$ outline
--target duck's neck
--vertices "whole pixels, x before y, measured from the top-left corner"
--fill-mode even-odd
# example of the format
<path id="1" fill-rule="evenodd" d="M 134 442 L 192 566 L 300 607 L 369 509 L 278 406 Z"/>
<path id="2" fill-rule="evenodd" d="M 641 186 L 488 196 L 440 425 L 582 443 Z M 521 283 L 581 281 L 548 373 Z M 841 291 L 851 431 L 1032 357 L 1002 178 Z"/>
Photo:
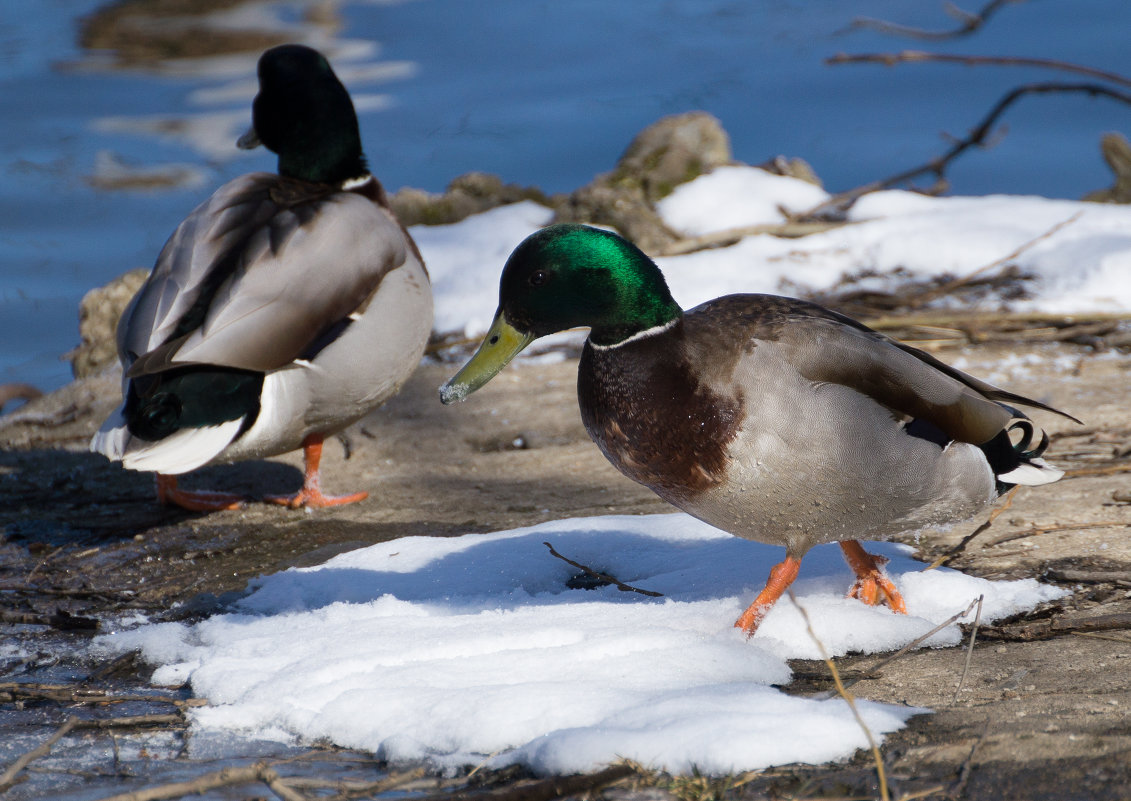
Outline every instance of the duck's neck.
<path id="1" fill-rule="evenodd" d="M 280 175 L 306 181 L 342 186 L 351 183 L 359 184 L 370 177 L 369 168 L 357 140 L 349 136 L 322 142 L 316 147 L 300 147 L 286 150 L 278 155 L 278 171 Z"/>
<path id="2" fill-rule="evenodd" d="M 617 283 L 617 299 L 613 312 L 592 325 L 589 341 L 599 347 L 612 347 L 659 333 L 674 326 L 682 316 L 682 310 L 672 297 L 661 274 L 654 264 L 647 262 L 651 269 L 634 271 L 631 280 L 626 280 L 622 277 Z"/>

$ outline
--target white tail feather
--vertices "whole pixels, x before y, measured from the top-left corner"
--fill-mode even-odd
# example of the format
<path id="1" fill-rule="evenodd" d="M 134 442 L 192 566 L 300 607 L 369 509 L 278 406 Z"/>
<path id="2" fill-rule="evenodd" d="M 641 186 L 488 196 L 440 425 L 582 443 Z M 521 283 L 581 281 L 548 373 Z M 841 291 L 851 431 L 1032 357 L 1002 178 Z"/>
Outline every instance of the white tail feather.
<path id="1" fill-rule="evenodd" d="M 123 409 L 120 408 L 106 420 L 98 431 L 93 436 L 89 447 L 92 452 L 101 453 L 111 460 L 119 461 L 123 458 L 130 435 L 126 427 L 126 423 L 121 413 Z"/>
<path id="2" fill-rule="evenodd" d="M 131 436 L 119 414 L 112 417 L 92 439 L 91 450 L 102 453 L 112 460 L 119 461 L 128 469 L 173 475 L 188 472 L 212 461 L 235 439 L 243 423 L 242 419 L 229 421 L 216 426 L 181 429 L 159 441 L 150 442 Z"/>
<path id="3" fill-rule="evenodd" d="M 997 476 L 998 480 L 1005 483 L 1031 486 L 1035 486 L 1054 482 L 1058 480 L 1064 475 L 1063 471 L 1053 467 L 1040 458 L 1032 458 L 1008 472 Z"/>

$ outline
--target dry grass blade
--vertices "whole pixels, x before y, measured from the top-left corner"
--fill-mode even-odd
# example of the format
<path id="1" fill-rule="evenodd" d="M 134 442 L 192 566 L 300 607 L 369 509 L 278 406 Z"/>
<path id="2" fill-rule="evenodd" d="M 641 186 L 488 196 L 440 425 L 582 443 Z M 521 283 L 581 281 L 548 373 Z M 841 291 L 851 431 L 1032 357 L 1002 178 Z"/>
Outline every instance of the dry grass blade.
<path id="1" fill-rule="evenodd" d="M 583 571 L 587 574 L 605 583 L 613 584 L 622 591 L 639 593 L 651 597 L 663 597 L 662 593 L 637 588 L 622 582 L 610 575 L 603 573 L 566 557 L 557 552 L 549 542 L 543 542 L 553 556 Z"/>
<path id="2" fill-rule="evenodd" d="M 842 681 L 835 663 L 828 654 L 822 642 L 816 635 L 812 627 L 811 621 L 804 607 L 799 604 L 793 592 L 790 588 L 787 592 L 791 600 L 804 619 L 809 635 L 817 646 L 823 660 L 830 670 L 839 695 L 845 700 L 858 724 L 864 732 L 872 753 L 876 769 L 882 801 L 891 801 L 882 756 L 871 732 L 857 709 L 853 696 L 849 693 Z"/>
<path id="3" fill-rule="evenodd" d="M 980 595 L 976 600 L 977 606 L 977 610 L 970 634 L 963 670 L 953 696 L 952 703 L 956 703 L 963 687 L 971 664 L 974 645 L 983 607 L 984 595 Z"/>

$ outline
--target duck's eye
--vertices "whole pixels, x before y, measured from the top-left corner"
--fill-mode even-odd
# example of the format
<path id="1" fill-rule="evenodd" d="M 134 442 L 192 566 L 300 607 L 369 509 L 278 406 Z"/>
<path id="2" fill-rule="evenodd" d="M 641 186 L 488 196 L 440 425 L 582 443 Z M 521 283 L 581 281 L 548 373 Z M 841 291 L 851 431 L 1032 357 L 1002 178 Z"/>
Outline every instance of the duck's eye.
<path id="1" fill-rule="evenodd" d="M 539 269 L 532 273 L 529 278 L 529 284 L 532 286 L 540 286 L 545 283 L 549 276 L 548 271 Z"/>

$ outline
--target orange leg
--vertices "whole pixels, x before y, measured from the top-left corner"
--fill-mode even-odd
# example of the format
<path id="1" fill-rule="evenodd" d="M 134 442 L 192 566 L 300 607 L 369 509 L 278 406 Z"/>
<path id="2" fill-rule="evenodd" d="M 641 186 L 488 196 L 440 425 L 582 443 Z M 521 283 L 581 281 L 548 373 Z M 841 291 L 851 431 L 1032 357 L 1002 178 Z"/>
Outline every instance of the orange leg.
<path id="1" fill-rule="evenodd" d="M 885 557 L 868 554 L 857 541 L 847 540 L 839 543 L 846 559 L 856 575 L 857 579 L 847 596 L 858 599 L 869 605 L 886 604 L 896 613 L 907 614 L 905 602 L 895 586 L 882 570 L 882 566 L 889 560 Z"/>
<path id="2" fill-rule="evenodd" d="M 324 437 L 313 433 L 305 439 L 303 444 L 305 475 L 303 488 L 295 495 L 287 496 L 265 496 L 264 501 L 294 508 L 308 507 L 319 508 L 347 504 L 361 501 L 368 497 L 368 493 L 364 491 L 344 496 L 327 496 L 322 493 L 320 486 L 320 462 Z"/>
<path id="3" fill-rule="evenodd" d="M 183 490 L 178 488 L 178 478 L 174 475 L 168 475 L 157 473 L 156 478 L 157 499 L 159 503 L 178 506 L 187 510 L 204 512 L 224 510 L 233 510 L 241 508 L 245 505 L 245 500 L 240 496 L 234 494 L 210 491 Z"/>
<path id="4" fill-rule="evenodd" d="M 736 621 L 734 626 L 743 630 L 747 636 L 752 636 L 768 612 L 797 577 L 800 569 L 800 559 L 787 555 L 784 561 L 772 568 L 766 585 L 754 601 Z"/>

